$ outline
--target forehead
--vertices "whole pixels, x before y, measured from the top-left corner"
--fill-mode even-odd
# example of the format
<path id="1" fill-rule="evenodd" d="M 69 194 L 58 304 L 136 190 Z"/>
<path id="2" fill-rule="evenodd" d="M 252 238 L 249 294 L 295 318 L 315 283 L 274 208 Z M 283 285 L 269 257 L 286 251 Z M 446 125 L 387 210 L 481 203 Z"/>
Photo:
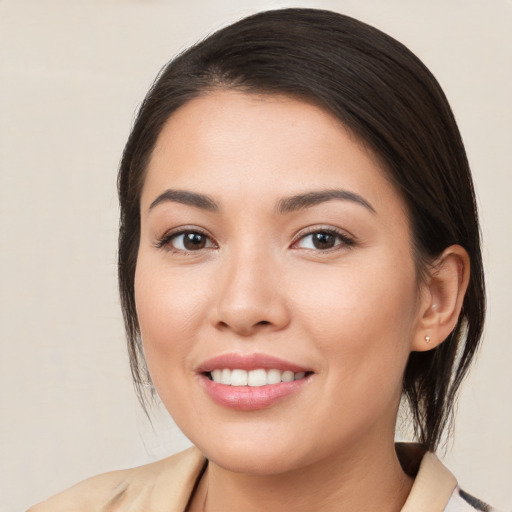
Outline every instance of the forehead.
<path id="1" fill-rule="evenodd" d="M 399 202 L 400 198 L 390 183 L 379 159 L 333 115 L 317 105 L 283 95 L 260 95 L 225 90 L 211 92 L 190 101 L 175 112 L 165 124 L 158 138 L 149 163 L 141 202 L 146 202 L 166 188 L 186 188 L 221 196 L 231 192 L 262 197 L 274 194 L 288 195 L 301 192 L 309 188 L 344 188 L 356 193 L 372 196 L 385 196 Z"/>

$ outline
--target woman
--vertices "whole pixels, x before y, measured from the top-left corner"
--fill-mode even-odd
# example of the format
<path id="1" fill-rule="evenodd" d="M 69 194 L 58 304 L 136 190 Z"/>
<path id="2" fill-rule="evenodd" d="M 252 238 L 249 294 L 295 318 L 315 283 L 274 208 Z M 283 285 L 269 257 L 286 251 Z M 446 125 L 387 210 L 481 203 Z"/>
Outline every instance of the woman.
<path id="1" fill-rule="evenodd" d="M 458 488 L 455 479 L 433 454 L 451 418 L 456 393 L 477 348 L 482 331 L 485 305 L 477 213 L 469 166 L 454 118 L 438 83 L 418 59 L 394 39 L 356 20 L 330 12 L 302 8 L 260 13 L 221 30 L 180 55 L 165 68 L 146 97 L 125 149 L 119 175 L 121 218 L 119 245 L 119 279 L 134 381 L 143 405 L 148 382 L 195 448 L 141 468 L 100 475 L 31 510 L 137 510 L 144 511 L 309 510 L 327 511 L 344 509 L 393 511 L 492 510 Z M 419 444 L 394 444 L 396 418 L 402 396 L 407 400 Z"/>

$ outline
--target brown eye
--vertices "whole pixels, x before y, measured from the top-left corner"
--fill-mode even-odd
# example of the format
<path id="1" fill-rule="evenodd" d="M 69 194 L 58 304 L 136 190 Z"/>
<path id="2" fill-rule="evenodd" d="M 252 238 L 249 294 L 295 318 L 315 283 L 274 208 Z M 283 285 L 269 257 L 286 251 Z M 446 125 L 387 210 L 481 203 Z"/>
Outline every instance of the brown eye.
<path id="1" fill-rule="evenodd" d="M 351 239 L 335 231 L 325 230 L 320 230 L 318 231 L 310 232 L 302 237 L 296 244 L 296 248 L 322 251 L 326 251 L 337 247 L 350 246 L 354 243 Z"/>
<path id="2" fill-rule="evenodd" d="M 183 242 L 184 247 L 188 250 L 195 250 L 204 248 L 206 244 L 206 238 L 202 235 L 198 233 L 189 233 L 184 235 Z"/>
<path id="3" fill-rule="evenodd" d="M 209 237 L 199 232 L 184 232 L 173 235 L 169 242 L 171 246 L 175 249 L 182 251 L 196 251 L 210 247 L 213 247 L 214 245 Z"/>
<path id="4" fill-rule="evenodd" d="M 317 249 L 329 249 L 335 246 L 336 242 L 336 237 L 334 234 L 325 232 L 321 232 L 312 234 L 312 242 L 313 246 Z"/>

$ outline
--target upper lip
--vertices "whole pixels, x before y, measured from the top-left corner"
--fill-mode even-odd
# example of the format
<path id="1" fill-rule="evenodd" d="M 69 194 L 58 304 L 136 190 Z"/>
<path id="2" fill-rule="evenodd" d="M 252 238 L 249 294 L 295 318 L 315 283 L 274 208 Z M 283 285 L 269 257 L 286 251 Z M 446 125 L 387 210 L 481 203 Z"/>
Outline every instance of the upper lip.
<path id="1" fill-rule="evenodd" d="M 229 353 L 214 357 L 205 361 L 197 368 L 197 372 L 202 373 L 207 373 L 217 369 L 243 369 L 248 371 L 258 369 L 278 369 L 282 371 L 292 371 L 295 373 L 312 371 L 308 368 L 267 354 L 256 354 L 246 355 L 233 353 Z"/>

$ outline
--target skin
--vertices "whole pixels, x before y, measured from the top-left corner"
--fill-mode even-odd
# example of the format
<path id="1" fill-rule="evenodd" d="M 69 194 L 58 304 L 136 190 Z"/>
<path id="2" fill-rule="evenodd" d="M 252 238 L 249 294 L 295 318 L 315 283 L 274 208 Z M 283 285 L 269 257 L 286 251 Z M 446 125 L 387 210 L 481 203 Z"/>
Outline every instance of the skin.
<path id="1" fill-rule="evenodd" d="M 409 221 L 403 201 L 383 171 L 378 159 L 330 114 L 317 106 L 282 96 L 256 96 L 233 91 L 216 91 L 190 101 L 171 116 L 160 134 L 148 167 L 141 198 L 141 235 L 135 281 L 136 303 L 147 363 L 159 397 L 182 430 L 210 461 L 189 510 L 345 510 L 400 511 L 413 481 L 403 473 L 394 450 L 394 431 L 404 369 L 411 350 L 428 350 L 441 342 L 455 325 L 467 281 L 469 263 L 463 249 L 455 246 L 444 252 L 431 276 L 420 282 L 413 257 Z M 308 368 L 313 372 L 300 391 L 267 408 L 255 411 L 238 411 L 216 404 L 204 391 L 197 369 L 208 358 L 229 353 L 271 355 Z M 333 199 L 298 210 L 276 213 L 278 201 L 293 195 L 326 190 L 344 190 L 363 198 L 370 207 L 348 199 Z M 154 201 L 169 189 L 208 195 L 218 206 L 218 212 L 170 200 Z M 181 236 L 168 236 L 184 227 L 187 232 L 204 232 L 203 248 L 186 250 Z M 340 231 L 330 239 L 331 249 L 316 248 L 311 233 Z"/>

